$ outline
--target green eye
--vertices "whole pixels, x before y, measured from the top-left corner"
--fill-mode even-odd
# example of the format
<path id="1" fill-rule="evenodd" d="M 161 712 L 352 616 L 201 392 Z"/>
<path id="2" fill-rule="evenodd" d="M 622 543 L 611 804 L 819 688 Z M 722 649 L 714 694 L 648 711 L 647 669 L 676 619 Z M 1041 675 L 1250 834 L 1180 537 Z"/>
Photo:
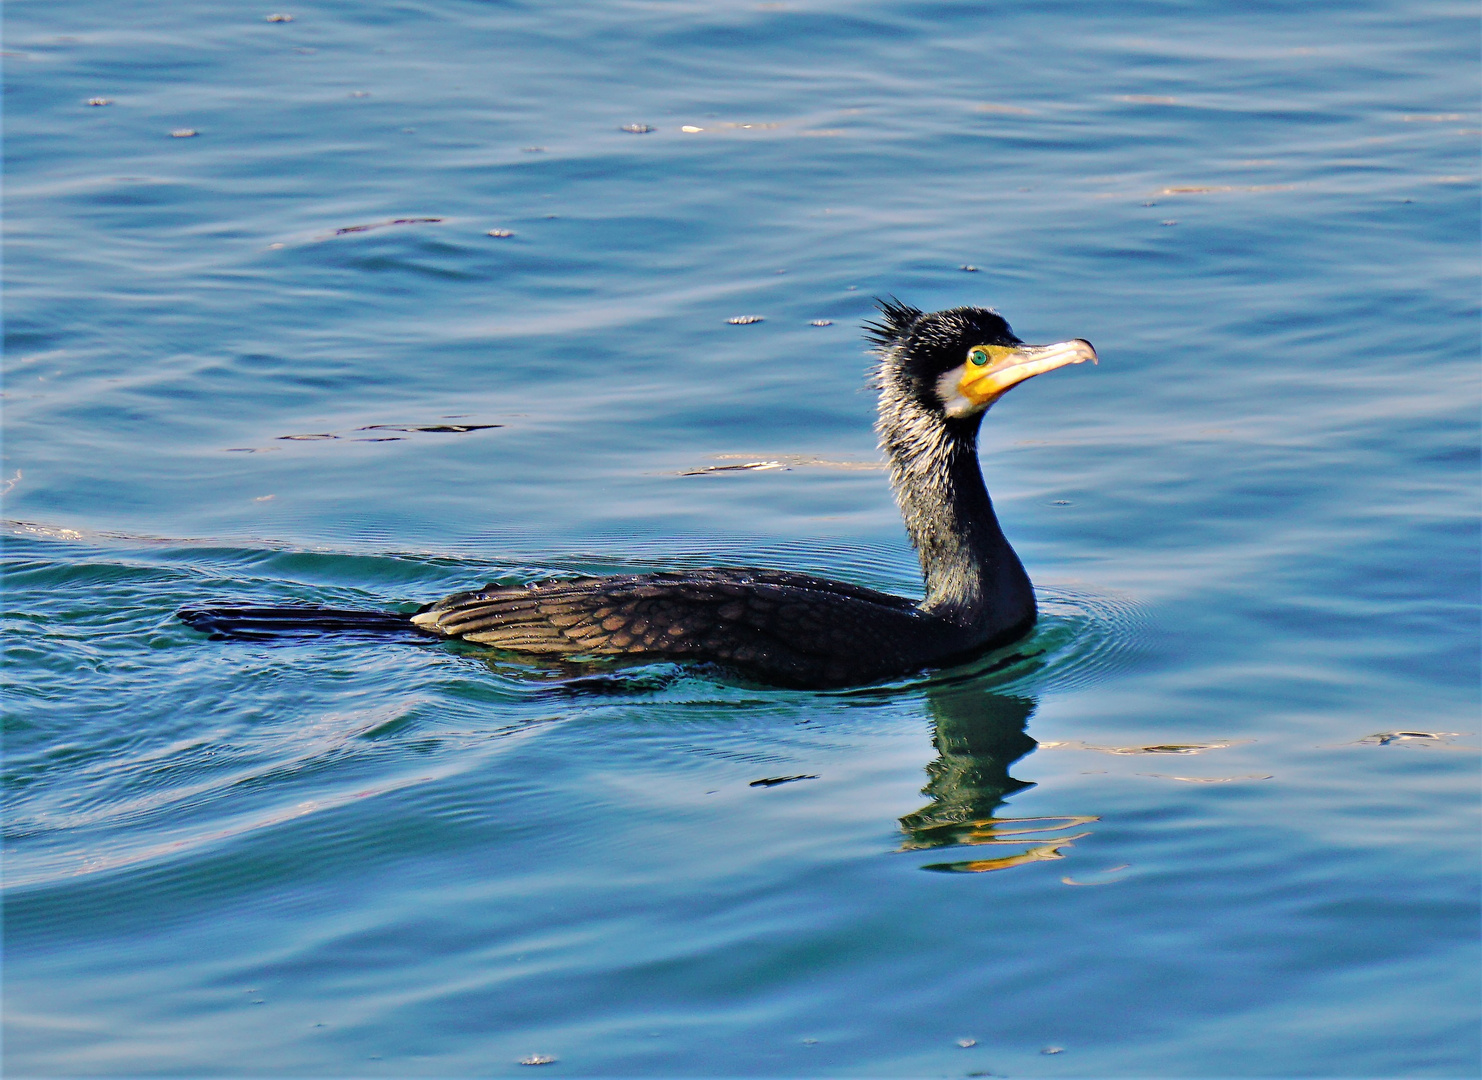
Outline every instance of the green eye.
<path id="1" fill-rule="evenodd" d="M 987 350 L 981 347 L 975 347 L 969 351 L 969 361 L 976 366 L 984 366 L 988 364 L 990 359 Z"/>

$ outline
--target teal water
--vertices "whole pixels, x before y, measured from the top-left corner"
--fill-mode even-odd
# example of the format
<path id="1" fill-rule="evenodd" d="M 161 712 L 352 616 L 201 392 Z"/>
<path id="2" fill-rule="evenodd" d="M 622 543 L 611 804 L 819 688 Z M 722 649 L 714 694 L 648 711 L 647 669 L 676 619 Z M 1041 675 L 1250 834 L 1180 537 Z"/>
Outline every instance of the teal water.
<path id="1" fill-rule="evenodd" d="M 1478 23 L 1472 4 L 1237 4 L 523 3 L 57 4 L 17 0 L 6 7 L 4 1068 L 7 1075 L 449 1076 L 541 1072 L 562 1075 L 1463 1076 L 1479 1071 Z M 542 669 L 451 646 L 331 638 L 285 645 L 209 641 L 175 621 L 176 608 L 210 602 L 407 606 L 488 581 L 545 574 L 761 563 L 910 593 L 918 573 L 878 463 L 860 324 L 878 293 L 926 308 L 992 303 L 1027 341 L 1090 338 L 1103 358 L 1020 387 L 984 423 L 982 465 L 1005 526 L 1042 593 L 1041 626 L 1018 650 L 959 669 L 841 693 L 781 692 L 694 668 Z"/>

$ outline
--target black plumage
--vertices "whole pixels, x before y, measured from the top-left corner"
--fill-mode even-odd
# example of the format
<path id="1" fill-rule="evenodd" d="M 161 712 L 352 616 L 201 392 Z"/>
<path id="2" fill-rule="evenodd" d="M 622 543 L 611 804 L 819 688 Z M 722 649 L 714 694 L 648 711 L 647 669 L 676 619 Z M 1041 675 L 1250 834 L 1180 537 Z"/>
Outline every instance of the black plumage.
<path id="1" fill-rule="evenodd" d="M 346 629 L 375 633 L 409 629 L 519 653 L 550 657 L 619 656 L 714 662 L 770 683 L 802 687 L 834 687 L 866 683 L 960 660 L 1020 637 L 1036 619 L 1033 591 L 1026 572 L 999 527 L 978 466 L 975 441 L 983 412 L 1010 386 L 1040 371 L 1096 356 L 1081 340 L 1038 349 L 1023 346 L 997 312 L 965 307 L 928 315 L 891 299 L 879 303 L 880 319 L 865 326 L 880 359 L 875 382 L 880 394 L 878 432 L 890 464 L 892 485 L 923 568 L 927 596 L 920 602 L 849 584 L 778 570 L 731 568 L 551 580 L 458 593 L 408 616 L 298 608 L 209 608 L 180 613 L 191 626 L 229 637 Z"/>
<path id="2" fill-rule="evenodd" d="M 709 569 L 541 582 L 522 587 L 499 587 L 454 595 L 413 616 L 416 624 L 444 635 L 514 651 L 546 655 L 645 656 L 714 662 L 739 669 L 780 685 L 837 686 L 862 683 L 929 665 L 952 647 L 951 633 L 908 599 L 806 575 L 773 570 Z"/>

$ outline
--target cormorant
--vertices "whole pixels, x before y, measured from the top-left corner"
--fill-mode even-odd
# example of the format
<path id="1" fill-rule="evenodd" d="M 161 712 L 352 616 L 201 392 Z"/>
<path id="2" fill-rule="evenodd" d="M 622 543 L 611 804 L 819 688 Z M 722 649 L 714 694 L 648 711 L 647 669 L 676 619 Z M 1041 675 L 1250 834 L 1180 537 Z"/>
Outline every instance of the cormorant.
<path id="1" fill-rule="evenodd" d="M 895 299 L 876 301 L 881 316 L 864 327 L 879 359 L 874 381 L 879 393 L 877 432 L 889 462 L 892 487 L 924 574 L 926 596 L 919 601 L 780 569 L 725 568 L 547 580 L 460 592 L 410 615 L 297 607 L 185 609 L 179 616 L 194 628 L 229 637 L 263 637 L 310 631 L 416 631 L 540 657 L 619 656 L 718 663 L 770 684 L 823 689 L 867 683 L 964 660 L 1018 638 L 1031 628 L 1037 615 L 1032 584 L 997 520 L 977 462 L 977 436 L 982 416 L 1006 391 L 1036 374 L 1097 358 L 1093 347 L 1083 339 L 1026 347 L 996 310 L 964 307 L 926 314 Z"/>

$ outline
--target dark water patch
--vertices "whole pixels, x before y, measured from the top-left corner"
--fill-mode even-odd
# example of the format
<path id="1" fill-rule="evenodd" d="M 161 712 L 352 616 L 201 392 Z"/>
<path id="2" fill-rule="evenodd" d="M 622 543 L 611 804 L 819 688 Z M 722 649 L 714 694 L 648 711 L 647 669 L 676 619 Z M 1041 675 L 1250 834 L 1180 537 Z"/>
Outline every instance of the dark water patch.
<path id="1" fill-rule="evenodd" d="M 366 224 L 341 227 L 334 230 L 333 235 L 338 236 L 368 232 L 375 229 L 418 224 L 441 223 L 445 219 L 438 217 L 417 217 L 415 218 L 400 218 Z"/>
<path id="2" fill-rule="evenodd" d="M 756 787 L 767 788 L 800 781 L 820 778 L 815 774 L 796 774 L 792 775 L 768 777 L 750 781 L 748 787 Z"/>
<path id="3" fill-rule="evenodd" d="M 459 434 L 482 430 L 487 430 L 506 426 L 501 424 L 463 424 L 436 424 L 411 426 L 387 424 L 372 424 L 357 430 L 390 430 L 408 432 L 433 433 L 448 433 Z"/>

